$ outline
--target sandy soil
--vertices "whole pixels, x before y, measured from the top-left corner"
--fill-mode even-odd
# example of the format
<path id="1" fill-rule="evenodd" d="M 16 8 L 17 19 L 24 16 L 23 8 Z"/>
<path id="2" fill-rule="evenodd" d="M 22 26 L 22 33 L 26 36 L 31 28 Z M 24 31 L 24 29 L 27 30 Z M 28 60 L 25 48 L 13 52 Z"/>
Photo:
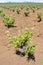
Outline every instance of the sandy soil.
<path id="1" fill-rule="evenodd" d="M 9 28 L 9 30 L 6 26 L 5 28 L 3 21 L 2 23 L 2 18 L 0 15 L 0 65 L 43 65 L 43 8 L 39 10 L 36 10 L 35 13 L 32 13 L 32 10 L 30 10 L 30 13 L 28 17 L 25 17 L 23 13 L 25 12 L 22 10 L 19 15 L 15 12 L 10 12 L 8 9 L 0 8 L 3 9 L 6 14 L 9 15 L 14 15 L 15 16 L 15 20 L 14 27 Z M 34 27 L 33 36 L 33 41 L 35 45 L 35 62 L 32 60 L 27 61 L 27 58 L 26 57 L 22 57 L 15 54 L 15 49 L 10 46 L 9 41 L 7 35 L 7 31 L 8 31 L 13 35 L 17 34 L 19 30 L 24 30 L 26 28 L 30 29 L 30 28 Z M 42 21 L 39 23 L 37 22 L 36 15 L 37 11 L 41 11 L 42 13 Z"/>

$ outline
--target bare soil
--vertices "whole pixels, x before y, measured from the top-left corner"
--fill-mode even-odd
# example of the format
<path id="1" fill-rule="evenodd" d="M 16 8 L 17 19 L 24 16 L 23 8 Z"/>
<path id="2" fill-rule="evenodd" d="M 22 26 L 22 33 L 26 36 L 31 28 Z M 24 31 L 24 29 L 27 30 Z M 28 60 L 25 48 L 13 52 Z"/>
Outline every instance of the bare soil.
<path id="1" fill-rule="evenodd" d="M 28 17 L 25 17 L 24 14 L 24 10 L 21 10 L 20 14 L 18 15 L 15 10 L 15 12 L 10 12 L 10 10 L 2 8 L 0 8 L 0 9 L 4 9 L 3 10 L 7 15 L 11 16 L 15 16 L 15 20 L 14 27 L 12 27 L 8 29 L 4 24 L 2 20 L 2 18 L 0 15 L 0 65 L 43 65 L 43 12 L 43 8 L 40 9 L 35 11 L 35 12 L 34 14 L 30 8 L 30 13 Z M 10 34 L 15 35 L 17 35 L 18 32 L 21 31 L 25 30 L 25 28 L 32 29 L 30 28 L 34 27 L 33 34 L 33 40 L 35 47 L 35 55 L 34 53 L 35 57 L 35 62 L 32 60 L 27 61 L 27 58 L 26 57 L 22 57 L 15 54 L 15 49 L 10 46 L 7 34 L 7 30 L 8 32 L 9 30 Z M 40 11 L 42 12 L 42 21 L 41 22 L 37 22 L 36 14 L 39 10 Z"/>

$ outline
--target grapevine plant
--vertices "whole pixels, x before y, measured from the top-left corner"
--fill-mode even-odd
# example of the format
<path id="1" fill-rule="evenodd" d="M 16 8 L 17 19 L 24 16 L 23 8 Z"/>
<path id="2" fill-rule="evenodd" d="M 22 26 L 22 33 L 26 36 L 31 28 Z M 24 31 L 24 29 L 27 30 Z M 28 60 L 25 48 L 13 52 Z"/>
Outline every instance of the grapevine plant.
<path id="1" fill-rule="evenodd" d="M 11 9 L 9 10 L 14 12 L 15 11 L 14 8 L 9 8 Z"/>
<path id="2" fill-rule="evenodd" d="M 13 40 L 13 36 L 10 36 L 10 43 L 13 44 L 16 49 L 20 44 L 24 43 L 26 41 L 31 37 L 31 32 L 27 31 L 24 34 L 23 36 L 22 34 L 18 34 L 18 36 Z M 14 42 L 13 42 L 14 41 Z"/>
<path id="3" fill-rule="evenodd" d="M 25 10 L 24 13 L 25 16 L 28 16 L 29 12 L 28 10 Z"/>
<path id="4" fill-rule="evenodd" d="M 16 10 L 17 14 L 20 14 L 20 9 L 18 7 Z"/>
<path id="5" fill-rule="evenodd" d="M 34 59 L 34 48 L 35 50 L 34 45 L 31 38 L 30 39 L 27 43 L 27 45 L 25 51 L 26 54 L 28 58 L 32 57 L 30 58 Z"/>
<path id="6" fill-rule="evenodd" d="M 10 16 L 5 16 L 3 19 L 4 24 L 5 22 L 5 26 L 6 24 L 8 28 L 9 27 L 12 26 L 15 21 L 14 17 L 10 18 Z"/>
<path id="7" fill-rule="evenodd" d="M 33 14 L 35 12 L 35 8 L 37 7 L 33 6 L 32 7 Z"/>
<path id="8" fill-rule="evenodd" d="M 41 12 L 38 12 L 37 15 L 38 22 L 42 21 L 41 20 L 41 14 L 42 16 Z"/>
<path id="9" fill-rule="evenodd" d="M 0 9 L 0 14 L 3 18 L 3 23 L 4 21 L 5 25 L 7 25 L 8 28 L 12 26 L 13 25 L 15 21 L 14 17 L 11 18 L 10 16 L 6 16 L 4 12 L 1 10 Z"/>
<path id="10" fill-rule="evenodd" d="M 32 8 L 33 13 L 36 11 L 34 10 L 36 9 Z"/>
<path id="11" fill-rule="evenodd" d="M 17 49 L 16 52 L 16 53 L 23 54 L 24 56 L 24 54 L 28 56 L 30 53 L 30 55 L 34 55 L 34 45 L 32 39 L 32 32 L 30 31 L 26 31 L 22 34 L 19 34 L 15 37 L 14 37 L 10 35 L 9 34 L 9 39 L 12 46 Z"/>
<path id="12" fill-rule="evenodd" d="M 0 11 L 0 16 L 4 17 L 5 15 L 5 14 L 1 9 Z"/>

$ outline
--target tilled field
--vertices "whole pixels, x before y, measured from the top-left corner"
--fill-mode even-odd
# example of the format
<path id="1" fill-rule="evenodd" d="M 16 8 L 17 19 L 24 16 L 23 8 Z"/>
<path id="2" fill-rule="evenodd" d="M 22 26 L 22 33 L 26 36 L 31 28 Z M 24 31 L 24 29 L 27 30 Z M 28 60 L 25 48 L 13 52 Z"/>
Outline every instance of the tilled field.
<path id="1" fill-rule="evenodd" d="M 21 10 L 20 14 L 18 15 L 15 10 L 15 12 L 12 12 L 7 9 L 2 8 L 0 6 L 0 10 L 1 9 L 8 15 L 12 15 L 15 16 L 15 20 L 14 27 L 9 28 L 9 29 L 5 26 L 4 25 L 3 21 L 2 23 L 2 18 L 0 15 L 0 65 L 43 65 L 43 8 L 39 9 L 40 12 L 41 10 L 42 14 L 42 21 L 41 22 L 37 22 L 36 14 L 38 10 L 37 9 L 34 14 L 31 10 L 30 8 L 30 12 L 29 16 L 25 17 L 23 13 L 24 13 L 24 10 Z M 27 61 L 27 58 L 26 57 L 22 57 L 15 54 L 15 49 L 10 46 L 7 34 L 7 30 L 8 31 L 13 35 L 15 35 L 20 31 L 24 30 L 25 28 L 32 29 L 30 28 L 34 27 L 33 34 L 33 40 L 35 47 L 35 62 L 32 60 Z"/>

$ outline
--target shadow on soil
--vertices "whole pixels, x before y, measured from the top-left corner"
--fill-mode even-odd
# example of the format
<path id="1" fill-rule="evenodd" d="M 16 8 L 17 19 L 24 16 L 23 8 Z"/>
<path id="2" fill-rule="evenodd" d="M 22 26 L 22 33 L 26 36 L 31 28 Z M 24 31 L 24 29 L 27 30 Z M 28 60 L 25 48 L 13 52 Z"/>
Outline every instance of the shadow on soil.
<path id="1" fill-rule="evenodd" d="M 13 25 L 6 26 L 8 25 L 4 25 L 9 28 L 14 27 L 18 27 Z"/>
<path id="2" fill-rule="evenodd" d="M 35 56 L 29 53 L 27 59 L 28 61 L 32 59 L 34 62 L 35 60 Z M 20 51 L 16 50 L 16 54 L 21 56 L 25 56 L 25 53 L 21 53 Z"/>
<path id="3" fill-rule="evenodd" d="M 34 62 L 35 60 L 35 56 L 29 53 L 27 59 L 28 61 L 32 59 Z"/>

